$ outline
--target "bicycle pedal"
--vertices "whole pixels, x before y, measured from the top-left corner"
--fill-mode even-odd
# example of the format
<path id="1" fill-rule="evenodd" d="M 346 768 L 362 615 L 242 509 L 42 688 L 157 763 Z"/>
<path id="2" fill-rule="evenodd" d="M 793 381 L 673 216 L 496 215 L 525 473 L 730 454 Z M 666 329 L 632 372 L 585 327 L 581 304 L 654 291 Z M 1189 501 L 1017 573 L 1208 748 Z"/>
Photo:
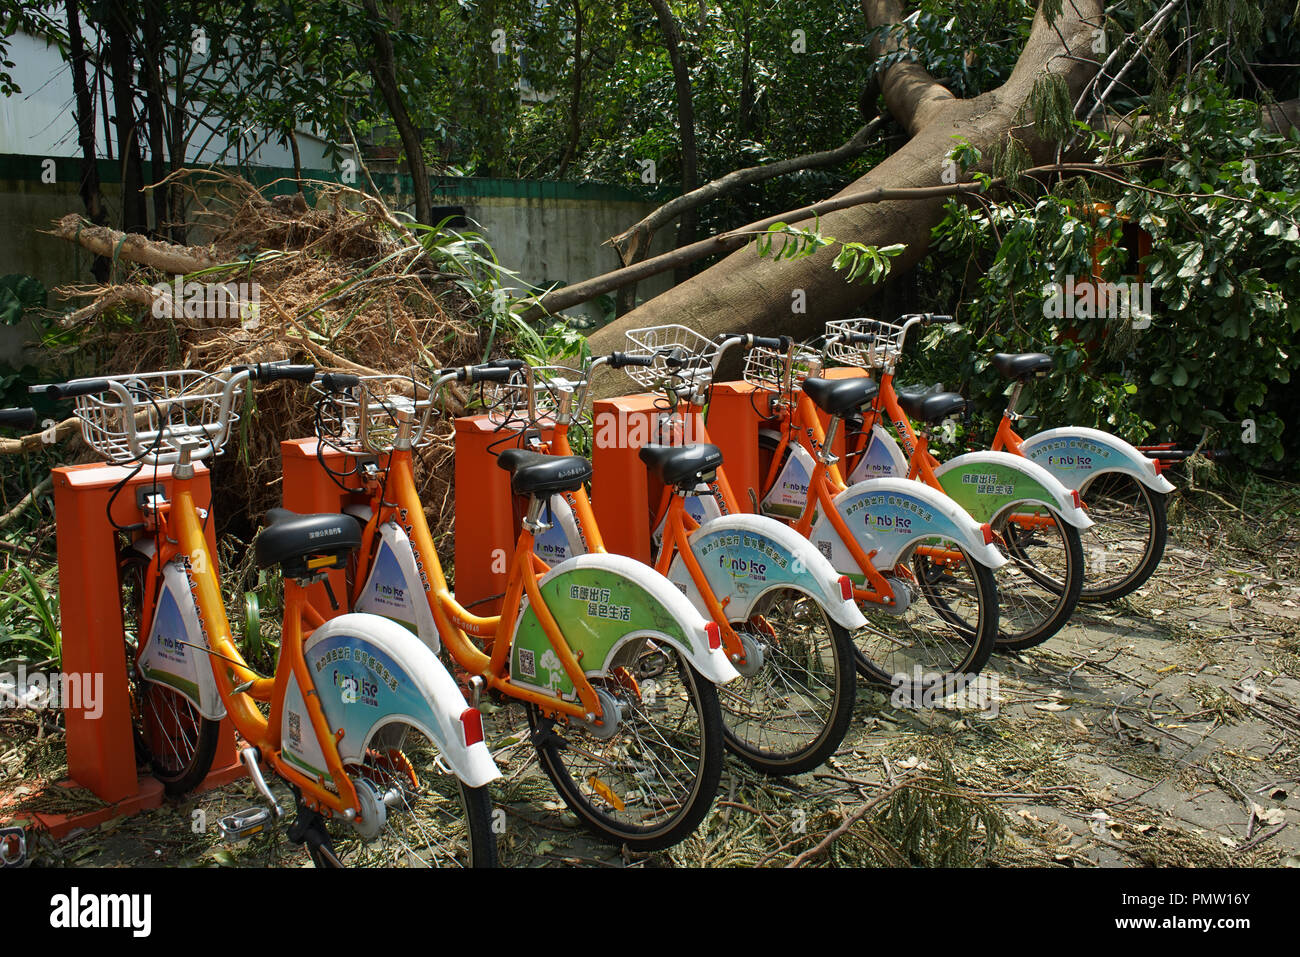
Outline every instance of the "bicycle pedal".
<path id="1" fill-rule="evenodd" d="M 220 819 L 219 826 L 223 839 L 231 844 L 245 841 L 258 834 L 263 833 L 272 827 L 277 819 L 274 813 L 269 807 L 254 807 L 228 815 Z"/>

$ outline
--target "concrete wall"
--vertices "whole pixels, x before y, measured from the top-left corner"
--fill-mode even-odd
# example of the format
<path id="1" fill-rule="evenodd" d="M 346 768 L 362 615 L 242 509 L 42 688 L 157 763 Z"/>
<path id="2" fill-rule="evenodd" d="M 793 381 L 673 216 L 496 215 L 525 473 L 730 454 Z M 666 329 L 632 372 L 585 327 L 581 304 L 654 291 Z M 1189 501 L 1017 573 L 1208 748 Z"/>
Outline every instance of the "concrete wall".
<path id="1" fill-rule="evenodd" d="M 618 257 L 606 241 L 652 211 L 658 199 L 617 188 L 556 183 L 463 179 L 444 179 L 437 182 L 436 204 L 463 209 L 471 228 L 483 232 L 502 265 L 520 274 L 516 294 L 526 292 L 525 283 L 544 288 L 555 282 L 573 283 L 618 267 Z M 0 274 L 22 273 L 34 276 L 49 288 L 93 281 L 89 271 L 91 257 L 73 244 L 41 233 L 64 214 L 85 212 L 77 190 L 79 167 L 74 159 L 57 160 L 52 183 L 42 182 L 41 156 L 0 156 Z M 111 211 L 118 209 L 120 190 L 112 165 L 101 161 L 102 192 Z M 0 327 L 0 360 L 13 361 L 23 333 Z M 637 297 L 643 301 L 671 286 L 671 272 L 639 284 Z M 599 302 L 567 311 L 596 321 L 604 317 Z M 662 252 L 671 247 L 672 229 L 657 235 L 651 252 Z M 268 182 L 288 172 L 280 169 L 256 169 L 257 181 Z M 304 170 L 308 177 L 325 179 L 336 174 Z M 51 298 L 51 308 L 69 308 L 71 303 Z M 385 191 L 391 180 L 378 178 L 377 183 Z"/>

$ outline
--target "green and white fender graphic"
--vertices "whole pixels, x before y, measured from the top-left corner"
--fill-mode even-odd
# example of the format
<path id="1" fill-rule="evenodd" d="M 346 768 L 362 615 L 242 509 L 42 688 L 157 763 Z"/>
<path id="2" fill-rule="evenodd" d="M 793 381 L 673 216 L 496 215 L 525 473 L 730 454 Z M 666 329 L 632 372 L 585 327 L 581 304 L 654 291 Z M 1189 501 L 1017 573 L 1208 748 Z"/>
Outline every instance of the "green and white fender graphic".
<path id="1" fill-rule="evenodd" d="M 856 484 L 836 495 L 832 502 L 865 553 L 877 552 L 872 559 L 873 566 L 880 570 L 892 569 L 915 545 L 938 540 L 953 542 L 965 549 L 974 560 L 991 568 L 998 568 L 1007 561 L 995 546 L 985 543 L 980 524 L 945 494 L 912 480 L 883 477 Z M 824 516 L 813 525 L 809 539 L 839 572 L 860 583 L 865 577 L 828 518 Z"/>
<path id="2" fill-rule="evenodd" d="M 786 525 L 763 516 L 739 515 L 716 519 L 703 525 L 689 536 L 690 547 L 715 597 L 724 604 L 731 621 L 745 621 L 753 612 L 753 607 L 765 593 L 778 588 L 794 588 L 807 594 L 820 604 L 835 621 L 851 631 L 867 623 L 855 603 L 840 596 L 839 575 L 827 559 L 807 540 Z M 705 617 L 710 613 L 679 552 L 671 564 L 668 577 Z"/>
<path id="3" fill-rule="evenodd" d="M 174 560 L 164 568 L 162 585 L 150 634 L 138 660 L 138 666 L 143 677 L 150 681 L 168 686 L 184 696 L 206 718 L 218 721 L 227 715 L 217 690 L 209 654 L 207 637 L 203 629 L 188 575 L 181 560 Z"/>
<path id="4" fill-rule="evenodd" d="M 811 479 L 816 463 L 811 454 L 800 444 L 796 442 L 787 447 L 789 451 L 777 479 L 760 504 L 760 511 L 765 515 L 793 521 L 801 516 L 806 505 Z M 761 482 L 767 476 L 760 476 Z"/>
<path id="5" fill-rule="evenodd" d="M 457 776 L 472 788 L 486 785 L 501 775 L 483 741 L 466 746 L 460 715 L 469 707 L 454 680 L 429 648 L 399 624 L 373 615 L 347 614 L 332 619 L 312 633 L 303 647 L 309 674 L 330 728 L 344 732 L 337 745 L 344 764 L 361 764 L 373 737 L 386 725 L 396 722 L 412 725 L 428 737 Z M 282 726 L 282 754 L 288 762 L 314 777 L 327 776 L 323 754 L 303 702 L 303 693 L 295 677 L 286 692 Z"/>
<path id="6" fill-rule="evenodd" d="M 574 502 L 569 494 L 556 493 L 549 498 L 549 514 L 544 509 L 542 517 L 551 523 L 551 527 L 535 534 L 534 553 L 551 567 L 577 554 L 584 554 L 588 549 L 576 516 Z"/>
<path id="7" fill-rule="evenodd" d="M 1153 462 L 1126 441 L 1100 430 L 1078 427 L 1064 427 L 1039 433 L 1026 439 L 1021 446 L 1021 452 L 1029 459 L 1043 466 L 1069 489 L 1080 490 L 1093 477 L 1104 472 L 1120 472 L 1132 475 L 1149 488 L 1162 493 L 1172 492 L 1175 487 L 1157 472 Z"/>
<path id="8" fill-rule="evenodd" d="M 1022 457 L 1003 452 L 985 451 L 968 453 L 954 458 L 941 465 L 934 471 L 943 490 L 979 522 L 989 522 L 1014 505 L 1033 502 L 1046 506 L 1058 514 L 1065 522 L 1084 530 L 1093 524 L 1084 511 L 1076 505 L 1070 491 L 1042 466 Z"/>
<path id="9" fill-rule="evenodd" d="M 906 478 L 909 472 L 907 459 L 896 441 L 881 425 L 877 424 L 872 427 L 868 446 L 856 464 L 849 478 L 850 485 L 873 478 L 891 477 Z"/>
<path id="10" fill-rule="evenodd" d="M 703 676 L 719 684 L 738 676 L 722 650 L 709 648 L 705 619 L 669 581 L 647 566 L 626 557 L 608 554 L 577 556 L 551 569 L 539 582 L 541 594 L 587 676 L 606 674 L 612 657 L 627 640 L 648 637 L 674 645 Z M 573 700 L 577 697 L 573 686 L 528 600 L 524 601 L 512 638 L 510 675 L 513 683 Z"/>
<path id="11" fill-rule="evenodd" d="M 357 612 L 377 615 L 397 623 L 418 636 L 436 652 L 441 644 L 422 579 L 420 564 L 406 532 L 391 520 L 378 528 L 379 543 L 369 577 L 353 609 Z"/>

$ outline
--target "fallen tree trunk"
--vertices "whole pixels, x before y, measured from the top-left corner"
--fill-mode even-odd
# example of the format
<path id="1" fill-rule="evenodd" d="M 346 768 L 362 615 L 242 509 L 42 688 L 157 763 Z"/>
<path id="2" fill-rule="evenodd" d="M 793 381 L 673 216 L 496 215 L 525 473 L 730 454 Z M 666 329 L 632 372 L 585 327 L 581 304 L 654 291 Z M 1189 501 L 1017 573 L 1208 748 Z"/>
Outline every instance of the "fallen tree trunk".
<path id="1" fill-rule="evenodd" d="M 98 255 L 152 267 L 168 274 L 183 275 L 213 266 L 220 262 L 202 248 L 190 246 L 182 246 L 150 239 L 137 233 L 128 233 L 92 224 L 77 214 L 68 214 L 59 220 L 50 234 L 75 243 Z"/>
<path id="2" fill-rule="evenodd" d="M 890 114 L 913 136 L 909 142 L 839 194 L 836 198 L 878 189 L 926 189 L 944 185 L 946 158 L 961 139 L 988 154 L 1013 130 L 1037 163 L 1049 161 L 1056 145 L 1042 141 L 1025 126 L 1025 114 L 1035 82 L 1050 73 L 1062 77 L 1075 97 L 1097 67 L 1091 52 L 1092 32 L 1103 24 L 1101 0 L 1073 0 L 1051 24 L 1038 9 L 1028 40 L 1010 77 L 1000 88 L 970 100 L 958 99 L 916 63 L 901 61 L 881 72 L 881 90 Z M 663 323 L 681 323 L 707 335 L 742 330 L 758 334 L 787 333 L 802 337 L 817 333 L 826 320 L 851 314 L 874 290 L 869 283 L 847 283 L 830 265 L 836 251 L 832 246 L 804 259 L 762 260 L 753 248 L 742 248 L 701 273 L 644 304 L 594 334 L 589 341 L 594 352 L 605 352 L 624 347 L 626 329 Z M 931 230 L 941 217 L 943 195 L 924 200 L 898 199 L 846 208 L 823 216 L 820 229 L 839 240 L 875 245 L 904 243 L 907 247 L 893 262 L 892 276 L 908 270 L 927 253 Z M 894 0 L 862 0 L 868 24 L 873 27 L 901 21 L 901 5 Z M 804 292 L 805 313 L 791 311 L 798 292 Z"/>

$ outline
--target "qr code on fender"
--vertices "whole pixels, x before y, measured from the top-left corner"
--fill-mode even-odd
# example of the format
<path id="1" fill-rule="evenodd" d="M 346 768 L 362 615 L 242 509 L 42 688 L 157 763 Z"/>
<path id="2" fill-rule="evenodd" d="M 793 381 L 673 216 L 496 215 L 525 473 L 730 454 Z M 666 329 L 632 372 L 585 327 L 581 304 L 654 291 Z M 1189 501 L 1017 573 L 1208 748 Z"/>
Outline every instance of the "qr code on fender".
<path id="1" fill-rule="evenodd" d="M 532 650 L 519 649 L 519 666 L 521 674 L 531 677 L 536 677 L 535 660 L 535 654 Z"/>

